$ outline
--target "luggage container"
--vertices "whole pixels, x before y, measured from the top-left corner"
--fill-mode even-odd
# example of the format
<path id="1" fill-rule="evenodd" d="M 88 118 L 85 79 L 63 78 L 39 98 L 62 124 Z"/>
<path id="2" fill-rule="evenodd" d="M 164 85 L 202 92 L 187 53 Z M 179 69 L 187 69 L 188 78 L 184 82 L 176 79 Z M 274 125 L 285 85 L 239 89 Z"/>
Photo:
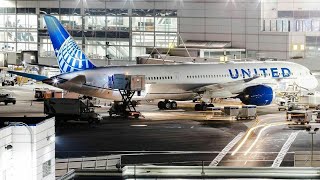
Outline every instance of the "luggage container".
<path id="1" fill-rule="evenodd" d="M 224 110 L 225 115 L 230 116 L 238 116 L 239 115 L 239 111 L 240 111 L 239 107 L 235 106 L 226 106 L 225 105 Z"/>
<path id="2" fill-rule="evenodd" d="M 239 114 L 236 119 L 238 120 L 243 119 L 256 119 L 257 114 L 256 107 L 255 105 L 244 105 L 240 111 Z"/>

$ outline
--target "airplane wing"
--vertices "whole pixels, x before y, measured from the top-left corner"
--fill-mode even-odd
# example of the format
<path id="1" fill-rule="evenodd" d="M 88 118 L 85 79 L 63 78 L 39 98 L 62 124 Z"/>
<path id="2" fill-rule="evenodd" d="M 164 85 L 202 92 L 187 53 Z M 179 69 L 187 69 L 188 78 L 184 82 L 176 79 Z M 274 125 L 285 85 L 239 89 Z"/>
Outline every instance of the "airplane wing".
<path id="1" fill-rule="evenodd" d="M 34 74 L 21 72 L 17 71 L 8 71 L 8 73 L 14 74 L 24 77 L 30 78 L 38 81 L 42 81 L 46 79 L 50 79 L 46 76 L 38 75 Z"/>
<path id="2" fill-rule="evenodd" d="M 190 90 L 195 92 L 212 91 L 216 91 L 220 90 L 220 91 L 229 87 L 238 86 L 244 86 L 244 84 L 248 83 L 260 77 L 258 76 L 254 76 L 254 77 L 243 79 L 231 82 L 223 83 L 214 84 L 198 87 L 194 89 Z"/>
<path id="3" fill-rule="evenodd" d="M 254 81 L 254 80 L 260 77 L 259 76 L 255 76 L 255 77 L 244 79 L 239 80 L 231 82 L 214 84 L 199 87 L 191 90 L 192 91 L 196 92 L 205 96 L 209 95 L 211 97 L 227 98 L 231 97 L 235 97 L 239 95 L 244 89 L 251 86 L 260 85 L 266 85 L 271 87 L 275 87 L 276 86 L 276 82 L 274 82 L 274 79 L 264 79 L 258 81 L 260 82 Z"/>

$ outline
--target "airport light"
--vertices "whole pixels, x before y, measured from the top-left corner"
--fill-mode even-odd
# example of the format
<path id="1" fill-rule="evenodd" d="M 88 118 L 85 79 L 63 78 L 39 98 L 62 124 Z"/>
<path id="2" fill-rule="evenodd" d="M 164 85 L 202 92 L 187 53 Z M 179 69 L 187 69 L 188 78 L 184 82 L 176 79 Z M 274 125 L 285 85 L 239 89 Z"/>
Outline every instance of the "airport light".
<path id="1" fill-rule="evenodd" d="M 319 129 L 320 128 L 314 128 L 312 131 L 311 127 L 307 127 L 309 128 L 306 128 L 306 130 L 311 136 L 311 155 L 310 159 L 311 159 L 310 165 L 312 168 L 313 164 L 313 141 L 314 137 L 313 137 Z"/>
<path id="2" fill-rule="evenodd" d="M 52 81 L 54 85 L 55 83 L 55 85 L 58 84 L 59 80 L 56 78 L 55 77 Z"/>

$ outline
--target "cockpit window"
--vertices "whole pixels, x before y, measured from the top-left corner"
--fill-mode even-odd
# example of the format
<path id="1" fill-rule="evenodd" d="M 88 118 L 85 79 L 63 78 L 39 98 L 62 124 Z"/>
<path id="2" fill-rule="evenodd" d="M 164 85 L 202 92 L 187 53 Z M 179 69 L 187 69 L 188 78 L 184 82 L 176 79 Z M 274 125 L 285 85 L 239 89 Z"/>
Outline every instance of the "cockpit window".
<path id="1" fill-rule="evenodd" d="M 313 75 L 311 71 L 309 71 L 310 75 Z"/>

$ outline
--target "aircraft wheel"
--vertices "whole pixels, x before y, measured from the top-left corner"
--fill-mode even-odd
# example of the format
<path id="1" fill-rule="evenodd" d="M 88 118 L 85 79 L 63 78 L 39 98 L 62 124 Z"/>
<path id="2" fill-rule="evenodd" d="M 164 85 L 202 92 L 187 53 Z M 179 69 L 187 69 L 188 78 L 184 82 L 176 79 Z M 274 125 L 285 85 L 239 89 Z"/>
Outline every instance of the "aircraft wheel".
<path id="1" fill-rule="evenodd" d="M 158 104 L 158 108 L 161 110 L 165 108 L 165 103 L 163 101 L 159 101 Z"/>
<path id="2" fill-rule="evenodd" d="M 165 109 L 172 109 L 171 102 L 167 101 L 169 102 L 165 102 Z"/>
<path id="3" fill-rule="evenodd" d="M 131 102 L 133 107 L 136 107 L 137 105 L 137 101 L 132 100 L 134 101 Z"/>
<path id="4" fill-rule="evenodd" d="M 200 105 L 202 106 L 201 109 L 202 111 L 206 111 L 207 109 L 207 105 L 205 104 Z"/>
<path id="5" fill-rule="evenodd" d="M 177 109 L 177 103 L 174 101 L 172 101 L 171 104 L 171 108 L 173 109 Z"/>
<path id="6" fill-rule="evenodd" d="M 195 107 L 195 111 L 200 111 L 202 109 L 201 104 L 196 104 Z"/>

